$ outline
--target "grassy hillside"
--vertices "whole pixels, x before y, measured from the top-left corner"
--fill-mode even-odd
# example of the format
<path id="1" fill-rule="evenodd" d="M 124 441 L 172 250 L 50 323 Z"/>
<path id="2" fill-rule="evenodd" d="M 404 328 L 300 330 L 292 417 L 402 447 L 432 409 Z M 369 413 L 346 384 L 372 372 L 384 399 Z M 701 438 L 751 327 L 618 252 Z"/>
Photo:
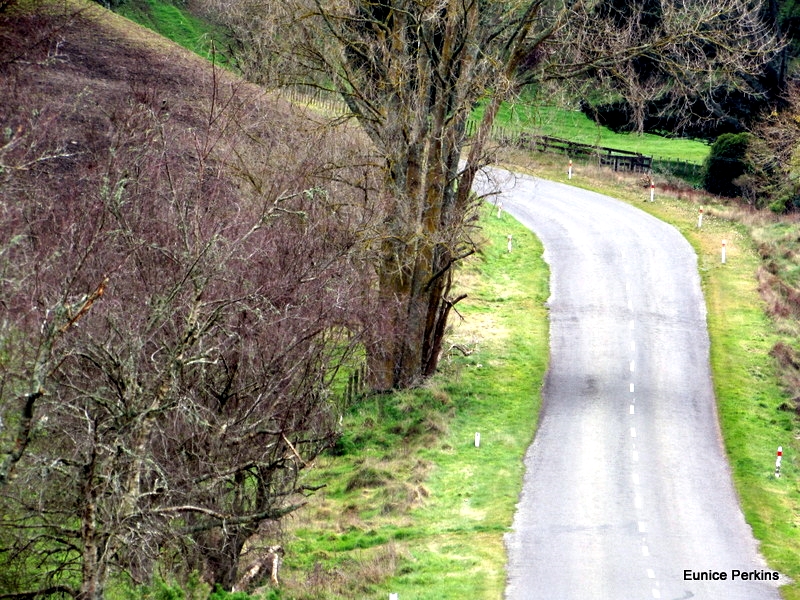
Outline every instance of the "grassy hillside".
<path id="1" fill-rule="evenodd" d="M 185 4 L 159 0 L 126 0 L 114 8 L 115 12 L 165 37 L 205 58 L 211 58 L 214 51 L 218 52 L 213 58 L 224 63 L 225 37 L 224 31 L 188 10 Z"/>
<path id="2" fill-rule="evenodd" d="M 20 2 L 0 10 L 0 434 L 0 595 L 15 597 L 104 597 L 145 594 L 138 586 L 154 575 L 187 582 L 195 569 L 208 580 L 233 583 L 238 556 L 227 549 L 302 500 L 308 490 L 293 488 L 318 451 L 336 438 L 337 419 L 325 386 L 348 342 L 340 324 L 359 322 L 351 310 L 364 305 L 346 299 L 365 296 L 370 276 L 355 273 L 366 260 L 354 250 L 366 245 L 349 226 L 358 227 L 368 166 L 349 171 L 350 153 L 365 154 L 357 133 L 320 126 L 313 116 L 240 80 L 157 35 L 91 2 Z M 258 541 L 274 544 L 277 530 L 264 526 Z"/>

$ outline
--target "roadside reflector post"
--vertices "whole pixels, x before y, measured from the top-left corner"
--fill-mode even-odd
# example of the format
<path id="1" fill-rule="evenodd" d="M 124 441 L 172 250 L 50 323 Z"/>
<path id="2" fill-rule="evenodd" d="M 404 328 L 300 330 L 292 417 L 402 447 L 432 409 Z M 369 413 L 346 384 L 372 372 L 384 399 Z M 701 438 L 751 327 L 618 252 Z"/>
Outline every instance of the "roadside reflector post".
<path id="1" fill-rule="evenodd" d="M 573 168 L 573 163 L 572 159 L 569 160 L 568 169 L 568 179 L 570 179 L 571 181 Z"/>
<path id="2" fill-rule="evenodd" d="M 653 179 L 651 177 L 650 194 L 650 201 L 652 202 L 654 201 L 655 189 L 655 184 Z"/>
<path id="3" fill-rule="evenodd" d="M 780 479 L 780 474 L 782 458 L 782 446 L 779 446 L 777 450 L 777 454 L 775 466 L 775 477 Z"/>
<path id="4" fill-rule="evenodd" d="M 479 432 L 476 432 L 474 438 L 474 444 L 476 448 L 479 448 L 480 447 L 480 443 L 481 435 Z"/>
<path id="5" fill-rule="evenodd" d="M 512 238 L 513 238 L 512 234 L 508 234 L 507 239 L 507 249 L 509 253 L 511 253 L 513 248 Z"/>
<path id="6" fill-rule="evenodd" d="M 722 240 L 721 255 L 721 260 L 722 264 L 726 264 L 726 240 L 724 239 Z"/>
<path id="7" fill-rule="evenodd" d="M 698 223 L 697 228 L 698 226 L 698 229 L 702 228 L 703 214 L 703 209 L 702 206 L 699 210 Z"/>
<path id="8" fill-rule="evenodd" d="M 503 206 L 502 201 L 498 201 L 497 206 L 497 218 L 501 218 L 503 209 Z"/>
<path id="9" fill-rule="evenodd" d="M 399 600 L 399 594 L 397 593 L 390 593 L 389 596 L 389 600 Z"/>

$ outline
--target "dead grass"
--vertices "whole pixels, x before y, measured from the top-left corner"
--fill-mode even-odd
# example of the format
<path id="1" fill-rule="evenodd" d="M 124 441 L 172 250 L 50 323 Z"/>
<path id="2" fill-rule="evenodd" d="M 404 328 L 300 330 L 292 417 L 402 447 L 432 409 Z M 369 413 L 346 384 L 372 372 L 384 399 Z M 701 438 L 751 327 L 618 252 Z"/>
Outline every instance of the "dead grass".
<path id="1" fill-rule="evenodd" d="M 307 574 L 290 574 L 282 580 L 282 587 L 287 596 L 298 600 L 321 600 L 325 598 L 364 597 L 371 592 L 371 587 L 381 583 L 396 572 L 401 561 L 409 558 L 408 552 L 393 542 L 384 545 L 351 553 L 346 561 L 335 565 L 326 565 L 321 561 L 316 561 Z"/>

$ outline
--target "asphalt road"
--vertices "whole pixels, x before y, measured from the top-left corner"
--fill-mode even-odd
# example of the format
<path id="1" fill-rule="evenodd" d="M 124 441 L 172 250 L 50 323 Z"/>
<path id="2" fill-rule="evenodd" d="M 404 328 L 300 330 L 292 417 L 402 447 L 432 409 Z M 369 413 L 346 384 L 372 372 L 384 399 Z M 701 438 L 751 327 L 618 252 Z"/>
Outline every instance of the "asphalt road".
<path id="1" fill-rule="evenodd" d="M 503 207 L 541 238 L 551 270 L 550 325 L 550 364 L 543 391 L 545 401 L 535 437 L 526 457 L 526 475 L 512 531 L 507 537 L 508 563 L 507 600 L 633 600 L 637 599 L 778 600 L 777 582 L 763 580 L 774 572 L 766 568 L 739 507 L 721 441 L 711 380 L 705 309 L 694 251 L 676 229 L 620 201 L 562 184 L 492 170 L 492 185 L 501 188 Z M 694 580 L 692 576 L 723 577 L 727 579 Z"/>

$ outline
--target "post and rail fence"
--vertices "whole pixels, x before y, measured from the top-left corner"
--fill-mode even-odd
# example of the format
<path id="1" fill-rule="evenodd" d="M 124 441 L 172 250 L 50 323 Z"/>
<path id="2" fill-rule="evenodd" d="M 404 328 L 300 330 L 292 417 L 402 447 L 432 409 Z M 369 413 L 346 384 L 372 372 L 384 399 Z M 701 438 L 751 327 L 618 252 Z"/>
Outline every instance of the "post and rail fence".
<path id="1" fill-rule="evenodd" d="M 565 139 L 548 136 L 536 135 L 529 132 L 506 128 L 496 124 L 492 129 L 489 137 L 502 145 L 542 152 L 562 154 L 572 158 L 582 157 L 592 159 L 596 159 L 601 166 L 606 166 L 616 171 L 649 172 L 653 166 L 653 157 L 636 152 L 575 142 Z M 468 121 L 466 133 L 468 137 L 473 136 L 478 125 L 473 121 Z"/>

